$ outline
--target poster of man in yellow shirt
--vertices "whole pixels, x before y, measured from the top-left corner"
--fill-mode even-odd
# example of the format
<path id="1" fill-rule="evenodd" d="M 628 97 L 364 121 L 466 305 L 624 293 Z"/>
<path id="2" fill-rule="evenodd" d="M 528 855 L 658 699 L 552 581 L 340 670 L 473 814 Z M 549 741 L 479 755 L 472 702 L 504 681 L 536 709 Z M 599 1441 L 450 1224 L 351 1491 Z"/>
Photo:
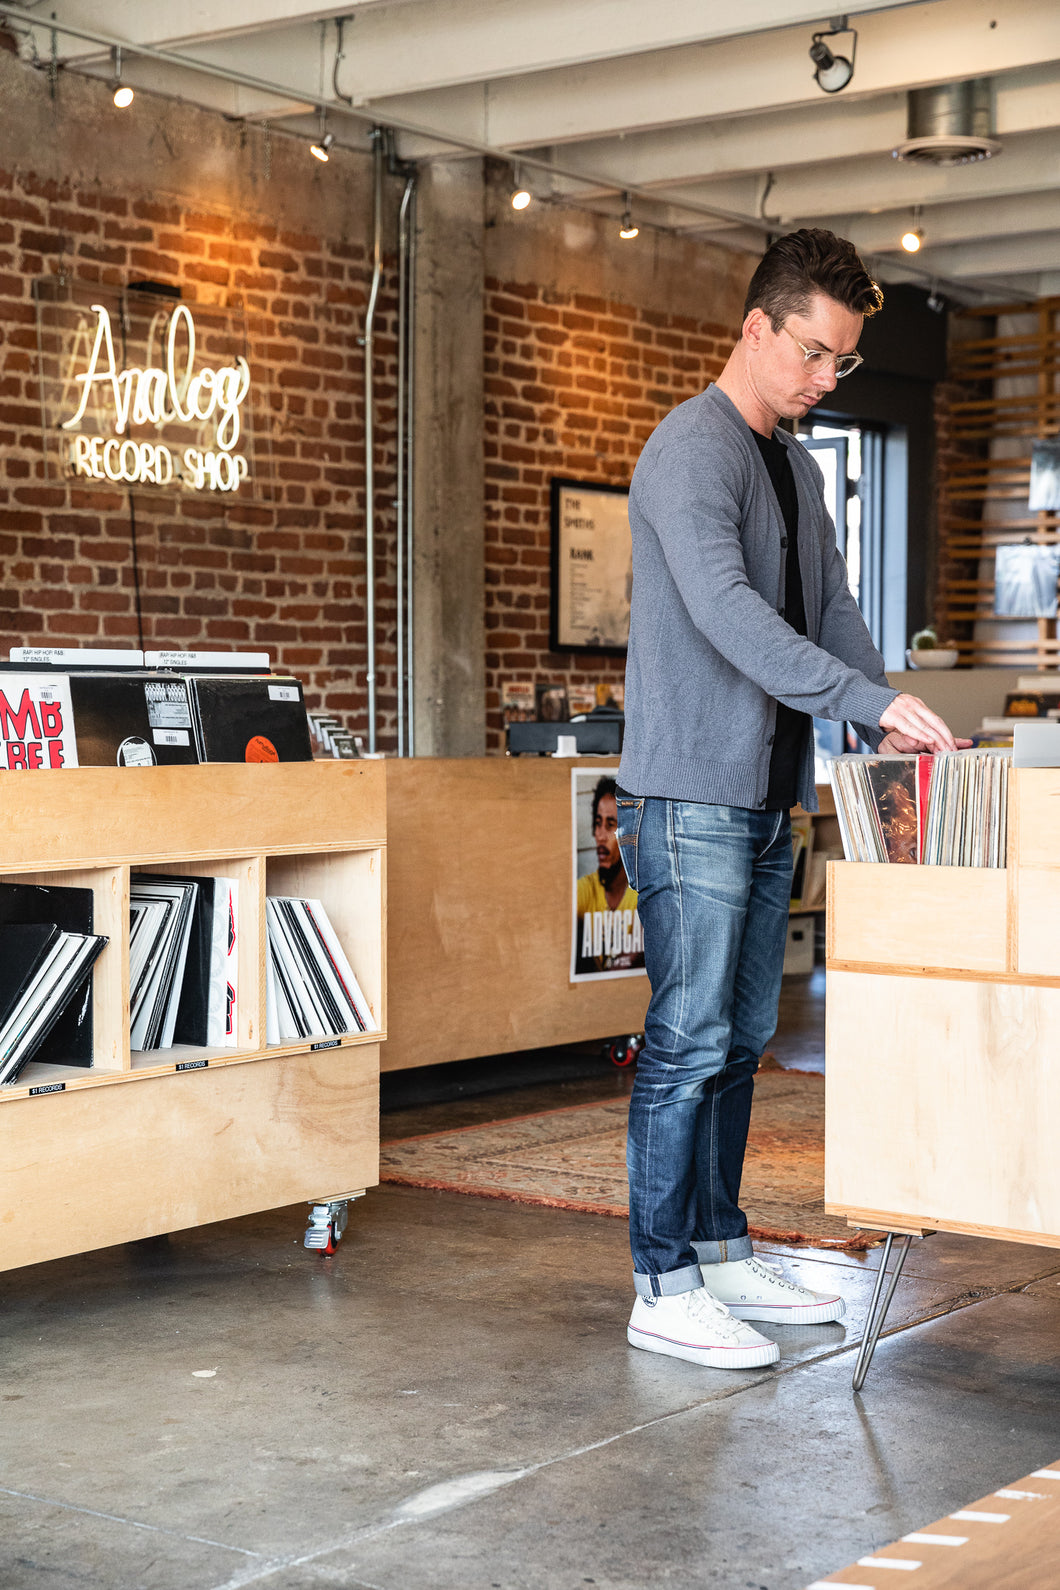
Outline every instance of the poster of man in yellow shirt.
<path id="1" fill-rule="evenodd" d="M 617 830 L 616 780 L 608 769 L 572 769 L 574 900 L 571 982 L 644 973 L 643 937 L 637 910 L 637 895 L 628 882 L 620 855 Z"/>

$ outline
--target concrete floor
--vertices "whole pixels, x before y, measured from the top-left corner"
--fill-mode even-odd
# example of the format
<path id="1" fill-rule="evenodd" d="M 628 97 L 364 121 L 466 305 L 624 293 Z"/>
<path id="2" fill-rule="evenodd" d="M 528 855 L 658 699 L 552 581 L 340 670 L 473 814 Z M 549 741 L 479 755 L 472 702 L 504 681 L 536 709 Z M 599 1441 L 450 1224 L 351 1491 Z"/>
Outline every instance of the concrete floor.
<path id="1" fill-rule="evenodd" d="M 302 1206 L 9 1273 L 2 1278 L 2 1422 L 0 1426 L 0 1585 L 5 1590 L 308 1590 L 326 1586 L 396 1590 L 638 1590 L 650 1587 L 792 1590 L 1060 1455 L 1060 1251 L 939 1235 L 915 1244 L 861 1398 L 849 1390 L 853 1357 L 878 1258 L 776 1248 L 785 1269 L 809 1284 L 841 1284 L 851 1308 L 846 1330 L 838 1325 L 777 1330 L 783 1355 L 776 1370 L 718 1372 L 629 1349 L 623 1331 L 632 1299 L 625 1222 L 390 1186 L 353 1205 L 349 1233 L 334 1258 L 304 1251 Z M 387 1136 L 625 1089 L 625 1075 L 600 1075 L 450 1103 L 408 1107 L 383 1119 Z"/>

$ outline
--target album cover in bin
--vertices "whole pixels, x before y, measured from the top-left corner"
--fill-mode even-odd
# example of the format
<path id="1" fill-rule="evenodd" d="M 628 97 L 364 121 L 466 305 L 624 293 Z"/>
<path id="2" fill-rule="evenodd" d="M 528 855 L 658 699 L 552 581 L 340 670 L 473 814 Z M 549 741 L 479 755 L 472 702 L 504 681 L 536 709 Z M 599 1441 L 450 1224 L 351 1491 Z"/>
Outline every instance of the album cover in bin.
<path id="1" fill-rule="evenodd" d="M 54 671 L 28 672 L 17 667 L 0 673 L 0 770 L 24 770 L 77 767 L 78 759 L 69 677 Z"/>
<path id="2" fill-rule="evenodd" d="M 94 900 L 91 888 L 46 886 L 0 882 L 0 924 L 33 926 L 50 925 L 62 932 L 86 935 L 93 935 Z M 92 985 L 90 978 L 56 1021 L 34 1058 L 43 1061 L 91 1067 L 93 1054 Z"/>
<path id="3" fill-rule="evenodd" d="M 196 764 L 198 760 L 187 682 L 182 678 L 164 674 L 100 673 L 73 674 L 69 677 L 80 765 L 101 766 L 136 766 Z"/>
<path id="4" fill-rule="evenodd" d="M 269 763 L 313 760 L 301 683 L 296 679 L 284 676 L 198 676 L 187 677 L 201 762 L 230 762 Z"/>

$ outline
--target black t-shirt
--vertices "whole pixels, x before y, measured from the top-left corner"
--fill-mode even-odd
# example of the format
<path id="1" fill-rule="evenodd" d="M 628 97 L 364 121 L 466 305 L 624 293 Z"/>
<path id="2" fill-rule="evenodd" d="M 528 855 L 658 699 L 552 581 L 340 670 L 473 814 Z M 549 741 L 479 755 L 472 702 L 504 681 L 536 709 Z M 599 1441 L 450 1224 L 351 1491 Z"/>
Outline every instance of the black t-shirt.
<path id="1" fill-rule="evenodd" d="M 765 463 L 780 507 L 785 529 L 782 546 L 786 546 L 785 602 L 777 611 L 798 634 L 807 635 L 807 626 L 798 550 L 798 498 L 787 447 L 782 441 L 751 431 Z M 810 715 L 793 709 L 778 701 L 765 806 L 766 810 L 785 810 L 796 804 L 799 772 L 812 722 Z"/>

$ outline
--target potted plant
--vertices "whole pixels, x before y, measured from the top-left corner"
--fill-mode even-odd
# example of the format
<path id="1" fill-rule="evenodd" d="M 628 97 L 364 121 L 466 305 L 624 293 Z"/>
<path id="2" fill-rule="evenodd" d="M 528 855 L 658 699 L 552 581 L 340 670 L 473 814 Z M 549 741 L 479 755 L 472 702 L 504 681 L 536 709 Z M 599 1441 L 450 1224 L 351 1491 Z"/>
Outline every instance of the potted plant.
<path id="1" fill-rule="evenodd" d="M 946 669 L 954 667 L 958 660 L 959 654 L 956 648 L 940 646 L 938 635 L 935 629 L 929 626 L 915 633 L 912 637 L 910 647 L 906 652 L 907 665 L 913 669 Z"/>

